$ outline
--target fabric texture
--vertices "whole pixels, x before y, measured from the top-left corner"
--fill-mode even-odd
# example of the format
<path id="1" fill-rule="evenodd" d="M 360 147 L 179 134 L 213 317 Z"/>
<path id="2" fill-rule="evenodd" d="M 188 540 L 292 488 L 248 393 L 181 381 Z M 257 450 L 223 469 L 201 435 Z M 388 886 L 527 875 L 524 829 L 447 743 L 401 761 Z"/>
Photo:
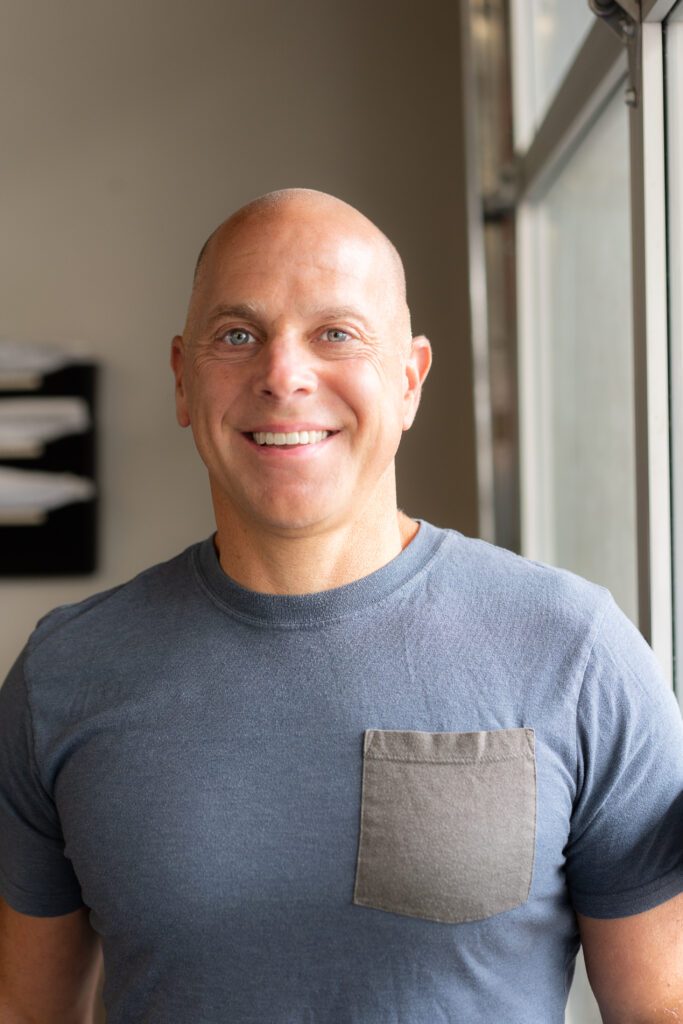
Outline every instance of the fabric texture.
<path id="1" fill-rule="evenodd" d="M 365 735 L 360 834 L 354 903 L 446 923 L 480 920 L 521 905 L 528 897 L 533 867 L 536 811 L 536 789 L 533 729 L 516 729 L 471 733 L 438 733 L 368 730 Z"/>
<path id="2" fill-rule="evenodd" d="M 410 546 L 379 572 L 337 590 L 302 596 L 261 595 L 241 588 L 222 573 L 211 538 L 116 589 L 53 612 L 40 622 L 0 693 L 0 893 L 19 912 L 49 917 L 86 905 L 105 948 L 107 1024 L 434 1024 L 445 1023 L 561 1024 L 578 942 L 575 911 L 599 918 L 638 914 L 683 889 L 683 746 L 680 713 L 647 645 L 605 591 L 571 575 L 423 523 Z"/>

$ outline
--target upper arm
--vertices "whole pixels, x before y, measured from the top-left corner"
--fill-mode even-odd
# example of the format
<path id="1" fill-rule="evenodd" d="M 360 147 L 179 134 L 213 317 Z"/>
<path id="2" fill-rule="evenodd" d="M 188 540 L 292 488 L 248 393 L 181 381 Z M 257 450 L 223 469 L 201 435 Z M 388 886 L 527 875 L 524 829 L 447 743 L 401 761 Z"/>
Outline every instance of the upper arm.
<path id="1" fill-rule="evenodd" d="M 683 893 L 659 906 L 640 914 L 614 919 L 597 919 L 578 915 L 579 925 L 588 976 L 606 1024 L 671 1024 L 675 1021 L 683 1021 Z"/>
<path id="2" fill-rule="evenodd" d="M 29 1024 L 34 1021 L 58 1021 L 62 1024 L 84 1024 L 91 1022 L 100 967 L 100 945 L 98 937 L 89 924 L 87 908 L 57 917 L 34 917 L 18 913 L 0 899 L 0 1019 L 7 1024 Z"/>

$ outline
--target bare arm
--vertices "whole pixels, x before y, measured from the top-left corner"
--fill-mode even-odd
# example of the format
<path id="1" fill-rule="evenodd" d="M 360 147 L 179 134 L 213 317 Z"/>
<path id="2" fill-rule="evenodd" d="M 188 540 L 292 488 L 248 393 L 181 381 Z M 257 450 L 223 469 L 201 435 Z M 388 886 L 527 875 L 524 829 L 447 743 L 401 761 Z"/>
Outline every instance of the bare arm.
<path id="1" fill-rule="evenodd" d="M 32 917 L 16 912 L 0 899 L 0 1020 L 5 1024 L 91 1024 L 101 959 L 99 938 L 89 925 L 87 909 L 79 910 L 66 915 L 50 918 Z"/>
<path id="2" fill-rule="evenodd" d="M 588 976 L 600 1008 L 604 1024 L 676 1024 L 683 1021 L 683 894 L 649 911 L 629 917 L 607 920 L 590 918 L 579 915 L 579 924 Z"/>

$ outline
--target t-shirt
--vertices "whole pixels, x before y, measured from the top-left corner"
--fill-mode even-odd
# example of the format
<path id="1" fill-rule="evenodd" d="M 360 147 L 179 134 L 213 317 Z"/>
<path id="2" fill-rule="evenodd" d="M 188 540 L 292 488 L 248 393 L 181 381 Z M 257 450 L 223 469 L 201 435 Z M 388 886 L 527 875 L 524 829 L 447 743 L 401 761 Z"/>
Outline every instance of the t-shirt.
<path id="1" fill-rule="evenodd" d="M 491 1024 L 561 1024 L 578 943 L 575 911 L 598 918 L 635 914 L 666 900 L 683 889 L 683 745 L 679 711 L 646 644 L 604 590 L 571 575 L 422 522 L 415 538 L 395 560 L 367 577 L 335 590 L 299 596 L 262 595 L 242 588 L 223 573 L 211 538 L 115 589 L 51 613 L 40 622 L 0 693 L 0 891 L 15 910 L 32 915 L 60 915 L 86 904 L 104 946 L 108 1024 Z"/>

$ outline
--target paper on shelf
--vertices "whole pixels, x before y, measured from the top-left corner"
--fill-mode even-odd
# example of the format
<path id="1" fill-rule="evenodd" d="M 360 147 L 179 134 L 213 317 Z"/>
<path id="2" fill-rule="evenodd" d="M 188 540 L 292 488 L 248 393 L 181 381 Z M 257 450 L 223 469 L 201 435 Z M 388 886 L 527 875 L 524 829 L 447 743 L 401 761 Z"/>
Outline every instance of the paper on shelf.
<path id="1" fill-rule="evenodd" d="M 51 510 L 74 503 L 91 500 L 95 496 L 96 490 L 93 481 L 70 473 L 55 473 L 0 467 L 0 522 L 22 518 L 40 517 Z"/>
<path id="2" fill-rule="evenodd" d="M 0 388 L 10 389 L 33 388 L 39 387 L 43 376 L 61 369 L 74 361 L 74 356 L 66 351 L 54 345 L 5 339 L 0 339 Z"/>
<path id="3" fill-rule="evenodd" d="M 76 397 L 43 397 L 39 398 L 22 398 L 0 399 L 0 458 L 29 457 L 41 454 L 42 446 L 61 437 L 84 432 L 89 429 L 91 421 L 88 406 L 84 399 Z"/>

